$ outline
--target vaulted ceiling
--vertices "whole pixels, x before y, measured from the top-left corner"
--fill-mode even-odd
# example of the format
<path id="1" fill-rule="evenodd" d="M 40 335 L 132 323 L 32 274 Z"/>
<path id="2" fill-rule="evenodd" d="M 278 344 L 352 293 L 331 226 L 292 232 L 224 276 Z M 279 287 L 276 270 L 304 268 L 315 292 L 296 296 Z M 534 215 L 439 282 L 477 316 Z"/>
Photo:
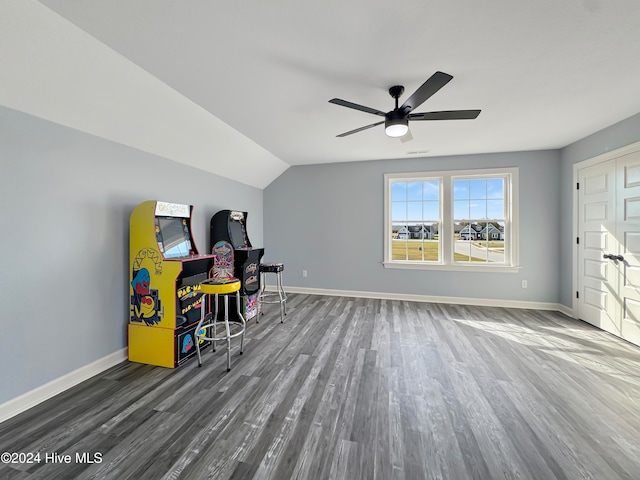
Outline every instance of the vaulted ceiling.
<path id="1" fill-rule="evenodd" d="M 381 159 L 560 148 L 640 111 L 640 3 L 636 0 L 537 0 L 532 2 L 459 0 L 349 0 L 297 1 L 149 0 L 18 0 L 5 3 L 0 36 L 0 104 L 262 188 L 292 165 Z M 482 109 L 477 120 L 411 122 L 412 141 L 404 142 L 386 136 L 382 125 L 340 139 L 337 134 L 379 121 L 381 117 L 327 103 L 336 97 L 387 112 L 395 106 L 387 88 L 398 83 L 405 86 L 403 101 L 437 70 L 450 74 L 454 78 L 415 111 Z M 250 172 L 239 178 L 238 168 Z"/>

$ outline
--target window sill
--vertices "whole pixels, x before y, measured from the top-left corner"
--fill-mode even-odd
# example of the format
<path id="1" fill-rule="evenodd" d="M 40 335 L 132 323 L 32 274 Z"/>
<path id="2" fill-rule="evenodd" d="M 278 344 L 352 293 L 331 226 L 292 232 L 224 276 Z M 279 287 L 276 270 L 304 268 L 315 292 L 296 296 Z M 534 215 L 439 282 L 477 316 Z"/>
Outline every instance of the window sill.
<path id="1" fill-rule="evenodd" d="M 393 262 L 382 262 L 384 267 L 384 268 L 397 269 L 424 270 L 472 272 L 514 273 L 520 272 L 521 267 L 508 265 L 477 265 L 473 264 L 469 265 L 460 265 L 433 263 L 427 264 L 428 263 L 402 262 L 397 261 Z"/>

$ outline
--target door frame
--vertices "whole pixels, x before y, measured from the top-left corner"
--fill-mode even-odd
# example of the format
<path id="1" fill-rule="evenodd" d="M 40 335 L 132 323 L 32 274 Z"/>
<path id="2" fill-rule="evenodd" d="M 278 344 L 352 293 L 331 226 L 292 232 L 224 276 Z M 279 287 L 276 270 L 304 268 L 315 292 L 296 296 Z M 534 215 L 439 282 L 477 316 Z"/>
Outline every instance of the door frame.
<path id="1" fill-rule="evenodd" d="M 619 148 L 573 164 L 573 180 L 572 184 L 573 198 L 572 215 L 573 217 L 572 224 L 572 304 L 571 313 L 573 318 L 579 319 L 578 302 L 576 295 L 578 288 L 578 273 L 579 267 L 578 262 L 579 252 L 578 245 L 576 241 L 578 234 L 579 205 L 578 190 L 576 186 L 578 182 L 578 171 L 585 168 L 629 154 L 640 151 L 640 141 L 627 145 Z"/>

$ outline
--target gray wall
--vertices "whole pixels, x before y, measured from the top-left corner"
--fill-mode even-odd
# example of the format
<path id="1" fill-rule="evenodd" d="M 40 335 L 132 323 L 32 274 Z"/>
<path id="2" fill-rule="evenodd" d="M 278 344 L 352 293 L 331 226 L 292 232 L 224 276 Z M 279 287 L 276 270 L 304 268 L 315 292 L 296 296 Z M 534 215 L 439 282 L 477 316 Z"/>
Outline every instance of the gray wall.
<path id="1" fill-rule="evenodd" d="M 195 205 L 193 228 L 196 243 L 201 253 L 207 251 L 209 218 L 218 210 L 229 208 L 249 211 L 248 234 L 255 246 L 262 246 L 263 191 L 254 188 L 14 111 L 0 107 L 0 198 L 3 209 L 0 243 L 0 328 L 0 404 L 125 347 L 128 316 L 128 244 L 129 216 L 133 208 L 142 201 L 154 199 Z M 211 161 L 234 161 L 226 158 Z"/>
<path id="2" fill-rule="evenodd" d="M 573 168 L 574 164 L 617 149 L 630 144 L 640 141 L 640 113 L 569 145 L 560 151 L 561 165 L 561 190 L 560 194 L 561 212 L 560 247 L 561 256 L 559 277 L 560 281 L 560 303 L 569 307 L 573 304 L 574 288 L 572 284 L 574 239 L 572 230 L 573 220 Z"/>
<path id="3" fill-rule="evenodd" d="M 266 249 L 265 260 L 285 262 L 284 283 L 290 286 L 359 291 L 546 302 L 558 303 L 559 299 L 558 253 L 560 219 L 559 204 L 560 172 L 559 151 L 543 151 L 362 162 L 291 167 L 264 190 L 264 232 Z M 383 173 L 396 172 L 454 170 L 513 166 L 520 168 L 520 257 L 522 269 L 517 273 L 490 273 L 386 269 L 382 265 L 383 255 Z M 528 280 L 528 289 L 521 289 L 522 279 Z M 308 278 L 302 278 L 302 269 L 308 270 Z"/>

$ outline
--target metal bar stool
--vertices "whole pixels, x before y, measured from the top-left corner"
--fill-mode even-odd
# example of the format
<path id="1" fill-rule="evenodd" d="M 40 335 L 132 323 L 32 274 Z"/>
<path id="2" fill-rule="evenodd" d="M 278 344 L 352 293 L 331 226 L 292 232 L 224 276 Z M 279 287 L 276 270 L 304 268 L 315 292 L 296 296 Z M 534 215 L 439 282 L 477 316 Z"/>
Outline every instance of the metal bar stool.
<path id="1" fill-rule="evenodd" d="M 287 295 L 282 286 L 282 271 L 285 269 L 283 263 L 272 263 L 261 263 L 259 267 L 260 273 L 260 282 L 259 305 L 280 303 L 280 309 L 281 323 L 284 323 L 284 317 L 287 313 L 286 308 Z M 265 279 L 265 273 L 275 273 L 277 282 L 276 291 L 275 293 L 265 293 L 266 284 Z M 274 299 L 277 295 L 278 299 Z M 263 314 L 265 313 L 261 308 Z"/>
<path id="2" fill-rule="evenodd" d="M 226 278 L 214 278 L 205 280 L 200 284 L 202 294 L 201 318 L 195 330 L 197 339 L 196 345 L 199 367 L 202 365 L 200 349 L 199 343 L 199 339 L 211 341 L 213 346 L 213 351 L 216 351 L 216 342 L 227 340 L 227 371 L 231 370 L 231 339 L 240 335 L 241 340 L 240 347 L 240 356 L 243 352 L 244 335 L 246 328 L 246 322 L 241 312 L 240 293 L 241 281 L 233 277 Z M 236 301 L 236 306 L 239 320 L 235 320 L 229 321 L 229 311 L 228 298 L 231 293 L 235 293 Z M 214 295 L 214 314 L 209 313 L 205 315 L 205 300 L 207 295 Z M 218 295 L 223 295 L 224 313 L 223 320 L 218 320 Z M 217 324 L 224 324 L 224 332 L 219 332 L 223 335 L 218 335 L 217 328 Z M 210 336 L 207 336 L 207 329 L 210 329 Z"/>

